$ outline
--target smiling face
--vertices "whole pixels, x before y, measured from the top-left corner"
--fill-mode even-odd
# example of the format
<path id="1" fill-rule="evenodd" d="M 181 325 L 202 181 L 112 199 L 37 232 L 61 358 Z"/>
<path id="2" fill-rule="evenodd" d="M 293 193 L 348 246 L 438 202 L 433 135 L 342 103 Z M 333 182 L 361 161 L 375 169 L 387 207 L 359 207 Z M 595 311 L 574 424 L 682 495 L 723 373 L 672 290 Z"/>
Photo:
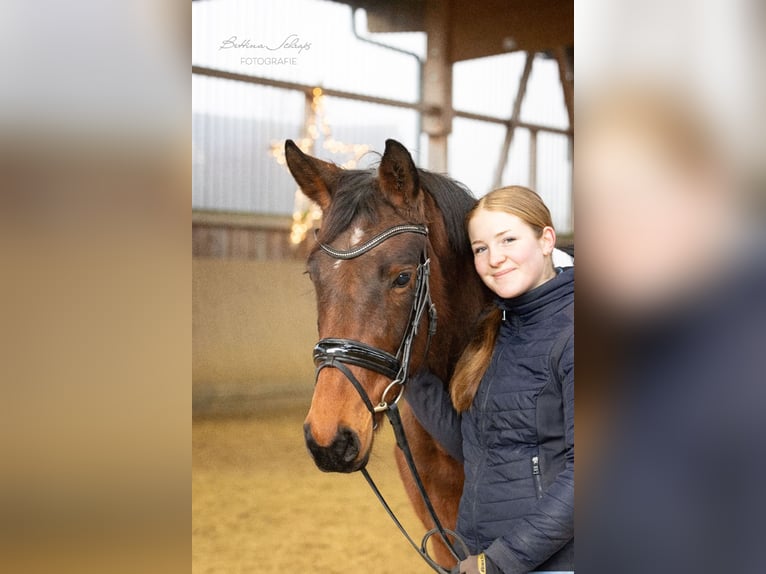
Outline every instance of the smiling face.
<path id="1" fill-rule="evenodd" d="M 518 296 L 544 283 L 555 276 L 551 255 L 555 246 L 555 231 L 550 227 L 544 227 L 541 233 L 515 215 L 502 211 L 489 210 L 480 208 L 473 215 L 468 224 L 468 230 L 474 257 L 475 268 L 483 281 L 494 293 L 503 298 L 510 298 Z"/>

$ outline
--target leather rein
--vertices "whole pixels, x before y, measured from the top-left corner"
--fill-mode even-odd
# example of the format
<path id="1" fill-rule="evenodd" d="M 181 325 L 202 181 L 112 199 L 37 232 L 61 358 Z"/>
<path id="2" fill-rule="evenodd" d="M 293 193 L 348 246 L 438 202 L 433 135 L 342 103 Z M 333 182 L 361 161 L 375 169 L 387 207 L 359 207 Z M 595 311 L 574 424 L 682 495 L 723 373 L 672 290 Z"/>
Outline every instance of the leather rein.
<path id="1" fill-rule="evenodd" d="M 411 233 L 422 235 L 425 239 L 416 276 L 415 293 L 406 329 L 396 354 L 355 340 L 340 338 L 323 338 L 314 346 L 313 355 L 316 371 L 315 381 L 323 369 L 330 367 L 340 370 L 357 391 L 372 417 L 373 430 L 377 429 L 376 414 L 385 413 L 392 425 L 398 446 L 402 452 L 423 501 L 435 527 L 427 532 L 418 546 L 402 525 L 376 485 L 365 466 L 360 469 L 370 487 L 390 517 L 410 544 L 430 567 L 441 574 L 450 574 L 447 570 L 435 562 L 428 553 L 427 544 L 431 537 L 437 534 L 458 562 L 470 553 L 465 544 L 456 533 L 443 527 L 437 515 L 419 474 L 404 430 L 398 405 L 409 377 L 411 353 L 424 313 L 428 311 L 428 329 L 425 356 L 427 356 L 431 340 L 436 331 L 437 315 L 430 293 L 430 260 L 428 256 L 428 227 L 420 224 L 403 224 L 391 227 L 363 243 L 348 250 L 339 250 L 318 241 L 318 245 L 322 251 L 337 260 L 349 260 L 362 256 L 396 235 Z M 370 370 L 386 377 L 391 381 L 375 405 L 347 365 L 351 365 Z M 458 554 L 449 536 L 460 544 L 463 557 Z"/>

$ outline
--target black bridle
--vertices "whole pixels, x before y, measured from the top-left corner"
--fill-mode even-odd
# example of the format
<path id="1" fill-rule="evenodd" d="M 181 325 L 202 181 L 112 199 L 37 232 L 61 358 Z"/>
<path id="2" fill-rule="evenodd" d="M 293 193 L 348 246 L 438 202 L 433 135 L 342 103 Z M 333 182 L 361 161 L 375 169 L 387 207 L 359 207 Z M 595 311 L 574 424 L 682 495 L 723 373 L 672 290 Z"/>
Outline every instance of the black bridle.
<path id="1" fill-rule="evenodd" d="M 427 542 L 437 533 L 457 561 L 462 560 L 448 536 L 460 543 L 464 559 L 470 552 L 456 533 L 442 526 L 420 477 L 403 426 L 398 405 L 409 377 L 411 353 L 424 313 L 428 310 L 428 331 L 424 357 L 427 357 L 430 342 L 436 331 L 437 315 L 430 293 L 430 260 L 428 256 L 428 227 L 420 224 L 402 224 L 390 228 L 359 245 L 348 250 L 339 250 L 318 241 L 320 249 L 336 260 L 350 260 L 365 254 L 394 236 L 411 232 L 425 237 L 417 272 L 414 297 L 407 325 L 398 349 L 395 355 L 389 352 L 355 340 L 340 338 L 324 338 L 317 343 L 313 352 L 317 381 L 321 370 L 330 367 L 340 370 L 357 391 L 372 417 L 373 430 L 377 427 L 376 415 L 384 412 L 392 424 L 398 446 L 401 450 L 435 527 L 426 533 L 419 548 L 401 524 L 367 471 L 366 464 L 360 470 L 381 504 L 407 540 L 418 553 L 433 569 L 441 574 L 449 574 L 446 570 L 435 562 L 427 552 Z M 373 404 L 367 393 L 347 365 L 351 365 L 370 370 L 386 377 L 391 381 L 382 394 L 377 404 Z"/>

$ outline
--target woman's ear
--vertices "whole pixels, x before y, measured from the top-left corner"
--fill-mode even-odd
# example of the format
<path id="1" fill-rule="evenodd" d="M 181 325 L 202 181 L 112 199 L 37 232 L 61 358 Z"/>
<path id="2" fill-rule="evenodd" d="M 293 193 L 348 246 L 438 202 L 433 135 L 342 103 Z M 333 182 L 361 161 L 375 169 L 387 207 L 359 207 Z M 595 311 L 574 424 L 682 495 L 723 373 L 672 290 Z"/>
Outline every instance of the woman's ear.
<path id="1" fill-rule="evenodd" d="M 555 231 L 551 226 L 546 226 L 542 231 L 540 239 L 542 249 L 545 256 L 551 255 L 555 247 L 556 243 L 556 236 Z"/>

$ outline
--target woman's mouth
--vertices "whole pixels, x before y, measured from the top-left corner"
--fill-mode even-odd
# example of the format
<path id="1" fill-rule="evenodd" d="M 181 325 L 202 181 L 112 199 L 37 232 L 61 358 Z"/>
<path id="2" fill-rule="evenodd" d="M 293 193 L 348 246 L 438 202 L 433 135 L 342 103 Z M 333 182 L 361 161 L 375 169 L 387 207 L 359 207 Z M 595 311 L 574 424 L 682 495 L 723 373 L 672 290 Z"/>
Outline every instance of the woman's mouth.
<path id="1" fill-rule="evenodd" d="M 497 279 L 507 275 L 512 272 L 515 268 L 508 268 L 497 272 L 492 275 L 494 279 Z"/>

